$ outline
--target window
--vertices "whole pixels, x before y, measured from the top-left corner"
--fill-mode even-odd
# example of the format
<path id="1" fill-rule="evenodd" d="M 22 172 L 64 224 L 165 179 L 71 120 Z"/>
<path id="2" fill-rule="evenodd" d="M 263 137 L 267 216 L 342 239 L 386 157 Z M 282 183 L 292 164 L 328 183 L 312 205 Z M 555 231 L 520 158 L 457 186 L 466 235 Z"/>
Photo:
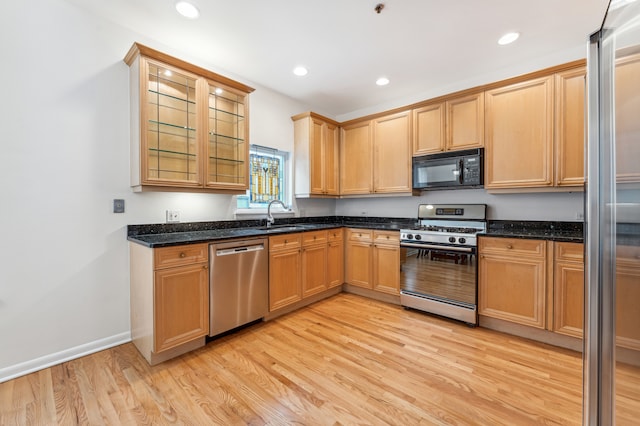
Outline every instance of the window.
<path id="1" fill-rule="evenodd" d="M 287 207 L 291 205 L 287 189 L 288 161 L 288 153 L 271 148 L 251 144 L 249 154 L 249 187 L 246 196 L 237 196 L 237 208 L 242 209 L 265 209 L 271 200 L 281 200 Z"/>

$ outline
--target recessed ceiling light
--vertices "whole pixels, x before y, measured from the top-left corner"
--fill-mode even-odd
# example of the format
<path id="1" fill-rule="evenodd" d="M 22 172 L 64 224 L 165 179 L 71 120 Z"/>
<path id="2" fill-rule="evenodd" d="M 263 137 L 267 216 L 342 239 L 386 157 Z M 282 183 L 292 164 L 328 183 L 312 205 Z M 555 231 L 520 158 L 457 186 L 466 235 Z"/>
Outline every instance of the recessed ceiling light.
<path id="1" fill-rule="evenodd" d="M 506 45 L 511 43 L 515 41 L 519 38 L 520 34 L 517 32 L 510 32 L 505 34 L 498 40 L 498 44 L 502 45 Z"/>
<path id="2" fill-rule="evenodd" d="M 186 1 L 180 1 L 176 3 L 175 7 L 179 14 L 187 18 L 191 19 L 195 19 L 199 17 L 199 11 L 197 7 L 191 3 Z"/>
<path id="3" fill-rule="evenodd" d="M 376 85 L 380 86 L 384 86 L 388 84 L 389 84 L 389 79 L 385 77 L 381 77 L 376 80 Z"/>
<path id="4" fill-rule="evenodd" d="M 298 66 L 293 69 L 293 73 L 298 76 L 303 76 L 307 75 L 308 71 L 305 67 L 301 66 Z"/>

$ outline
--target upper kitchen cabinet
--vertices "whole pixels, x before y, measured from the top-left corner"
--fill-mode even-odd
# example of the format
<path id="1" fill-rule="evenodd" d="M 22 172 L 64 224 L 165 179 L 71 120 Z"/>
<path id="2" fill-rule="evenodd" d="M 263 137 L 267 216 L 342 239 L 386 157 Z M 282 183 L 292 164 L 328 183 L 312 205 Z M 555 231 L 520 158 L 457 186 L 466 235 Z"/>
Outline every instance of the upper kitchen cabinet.
<path id="1" fill-rule="evenodd" d="M 413 110 L 413 155 L 417 156 L 449 150 L 458 150 L 484 146 L 484 92 L 457 97 L 447 100 L 422 106 Z"/>
<path id="2" fill-rule="evenodd" d="M 411 144 L 411 111 L 407 111 L 381 117 L 373 120 L 374 174 L 374 193 L 378 194 L 385 193 L 411 193 L 412 189 Z"/>
<path id="3" fill-rule="evenodd" d="M 485 136 L 485 189 L 535 188 L 549 190 L 561 187 L 582 187 L 584 180 L 585 110 L 585 68 L 572 65 L 562 70 L 487 91 L 485 95 L 486 109 Z"/>
<path id="4" fill-rule="evenodd" d="M 485 188 L 489 189 L 519 187 L 530 187 L 551 186 L 553 182 L 553 76 L 548 76 L 495 89 L 486 92 L 485 161 Z"/>
<path id="5" fill-rule="evenodd" d="M 382 116 L 369 120 L 348 124 L 342 127 L 341 134 L 340 170 L 341 184 L 340 194 L 344 196 L 355 195 L 385 194 L 406 195 L 412 195 L 411 180 L 411 110 Z"/>
<path id="6" fill-rule="evenodd" d="M 616 162 L 617 178 L 618 182 L 640 182 L 637 163 L 640 156 L 640 121 L 637 116 L 640 109 L 640 100 L 635 95 L 640 89 L 640 53 L 618 59 L 616 63 L 615 74 L 615 100 Z"/>
<path id="7" fill-rule="evenodd" d="M 341 128 L 340 156 L 340 195 L 361 195 L 373 193 L 373 185 L 372 126 L 370 121 L 366 121 L 348 125 Z"/>
<path id="8" fill-rule="evenodd" d="M 337 197 L 339 193 L 339 125 L 334 121 L 311 112 L 293 116 L 294 126 L 295 189 L 295 197 Z"/>
<path id="9" fill-rule="evenodd" d="M 253 89 L 240 83 L 139 44 L 135 42 L 124 60 L 130 68 L 131 112 L 131 185 L 134 191 L 152 190 L 216 192 L 221 191 L 244 192 L 248 186 L 248 174 L 249 94 Z"/>
<path id="10" fill-rule="evenodd" d="M 555 99 L 556 103 L 555 120 L 555 182 L 557 186 L 582 186 L 584 182 L 585 123 L 586 101 L 585 95 L 586 79 L 586 67 L 579 68 L 557 73 L 555 77 Z"/>

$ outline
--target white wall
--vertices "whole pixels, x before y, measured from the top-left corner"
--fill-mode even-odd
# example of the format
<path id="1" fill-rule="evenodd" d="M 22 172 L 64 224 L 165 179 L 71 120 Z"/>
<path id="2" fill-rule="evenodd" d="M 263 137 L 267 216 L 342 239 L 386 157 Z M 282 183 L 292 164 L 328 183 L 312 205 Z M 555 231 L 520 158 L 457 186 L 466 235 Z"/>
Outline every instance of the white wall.
<path id="1" fill-rule="evenodd" d="M 578 214 L 583 214 L 583 193 L 542 193 L 520 194 L 490 194 L 482 189 L 426 191 L 419 196 L 405 197 L 346 199 L 338 200 L 336 206 L 336 214 L 344 216 L 375 216 L 398 217 L 416 217 L 419 203 L 469 203 L 488 204 L 487 215 L 490 220 L 534 220 L 557 221 L 578 221 Z"/>
<path id="2" fill-rule="evenodd" d="M 0 222 L 3 247 L 0 268 L 0 381 L 59 361 L 126 341 L 130 338 L 127 224 L 164 222 L 166 209 L 181 209 L 183 222 L 233 219 L 234 196 L 224 195 L 164 193 L 133 194 L 129 187 L 129 115 L 128 68 L 122 59 L 135 40 L 180 57 L 180 52 L 170 51 L 115 24 L 95 18 L 61 0 L 34 0 L 6 3 L 0 16 L 0 47 L 3 65 L 0 69 L 0 78 L 4 83 L 0 120 L 2 130 L 0 162 Z M 247 81 L 242 81 L 257 89 L 251 96 L 251 142 L 292 150 L 293 142 L 291 116 L 309 109 L 299 103 Z M 325 205 L 302 201 L 306 215 L 333 214 L 336 203 Z M 125 198 L 126 214 L 112 214 L 113 198 Z M 211 64 L 195 63 L 225 74 Z"/>

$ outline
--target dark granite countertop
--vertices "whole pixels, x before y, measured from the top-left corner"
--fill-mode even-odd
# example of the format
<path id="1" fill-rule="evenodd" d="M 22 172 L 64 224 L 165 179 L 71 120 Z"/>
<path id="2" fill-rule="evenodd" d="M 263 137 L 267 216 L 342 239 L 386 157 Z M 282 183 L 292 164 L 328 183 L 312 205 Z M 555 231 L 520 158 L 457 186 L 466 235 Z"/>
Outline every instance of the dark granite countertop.
<path id="1" fill-rule="evenodd" d="M 232 239 L 265 237 L 276 234 L 299 232 L 304 232 L 341 227 L 348 227 L 368 229 L 393 230 L 414 226 L 416 221 L 410 218 L 352 217 L 312 217 L 306 218 L 278 219 L 271 229 L 266 229 L 264 220 L 201 222 L 170 224 L 128 225 L 128 240 L 151 248 L 188 244 L 204 243 Z"/>
<path id="2" fill-rule="evenodd" d="M 492 237 L 532 239 L 540 239 L 564 242 L 570 242 L 583 243 L 584 239 L 583 222 L 558 222 L 536 221 L 514 221 L 494 220 L 488 222 L 487 231 L 478 235 L 484 235 Z"/>

